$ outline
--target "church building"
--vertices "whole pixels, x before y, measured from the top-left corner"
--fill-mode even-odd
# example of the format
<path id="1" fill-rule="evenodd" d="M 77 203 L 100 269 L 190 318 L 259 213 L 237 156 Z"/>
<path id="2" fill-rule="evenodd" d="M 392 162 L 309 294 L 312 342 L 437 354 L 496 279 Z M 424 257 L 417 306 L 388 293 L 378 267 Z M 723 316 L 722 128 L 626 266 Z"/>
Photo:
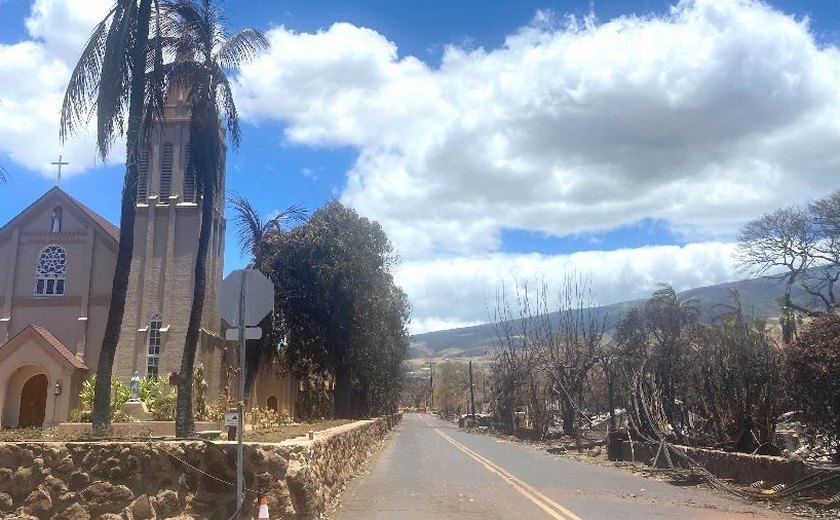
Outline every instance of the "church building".
<path id="1" fill-rule="evenodd" d="M 65 422 L 78 403 L 82 382 L 96 371 L 108 313 L 120 230 L 60 188 L 55 186 L 0 229 L 0 427 L 35 427 Z M 114 366 L 114 376 L 128 383 L 134 372 L 167 380 L 168 374 L 179 371 L 193 294 L 193 276 L 201 216 L 196 177 L 186 169 L 189 159 L 189 113 L 183 99 L 169 100 L 162 122 L 154 129 L 149 147 L 141 152 L 134 234 L 134 250 L 125 311 Z M 221 201 L 215 209 L 207 265 L 207 286 L 197 358 L 203 367 L 208 402 L 227 390 L 236 391 L 236 344 L 224 341 L 224 324 L 215 309 L 216 290 L 222 278 L 225 228 L 224 205 Z M 270 367 L 262 367 L 248 403 L 294 414 L 297 386 L 292 377 L 273 374 Z M 218 200 L 224 201 L 224 182 Z"/>

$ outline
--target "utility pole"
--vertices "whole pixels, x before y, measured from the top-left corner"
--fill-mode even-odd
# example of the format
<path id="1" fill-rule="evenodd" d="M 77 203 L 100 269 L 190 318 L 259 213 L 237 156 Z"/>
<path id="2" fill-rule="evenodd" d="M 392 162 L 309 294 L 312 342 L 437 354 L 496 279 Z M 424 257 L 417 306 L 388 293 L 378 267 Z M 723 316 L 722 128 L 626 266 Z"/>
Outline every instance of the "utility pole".
<path id="1" fill-rule="evenodd" d="M 471 415 L 474 422 L 475 420 L 475 413 L 474 392 L 473 377 L 472 364 L 472 360 L 470 360 L 469 363 L 470 392 L 470 403 Z"/>
<path id="2" fill-rule="evenodd" d="M 434 409 L 434 397 L 433 374 L 433 366 L 437 364 L 429 361 L 429 370 L 430 368 L 429 376 L 430 386 L 429 393 L 430 397 L 429 402 L 429 407 L 430 411 Z"/>

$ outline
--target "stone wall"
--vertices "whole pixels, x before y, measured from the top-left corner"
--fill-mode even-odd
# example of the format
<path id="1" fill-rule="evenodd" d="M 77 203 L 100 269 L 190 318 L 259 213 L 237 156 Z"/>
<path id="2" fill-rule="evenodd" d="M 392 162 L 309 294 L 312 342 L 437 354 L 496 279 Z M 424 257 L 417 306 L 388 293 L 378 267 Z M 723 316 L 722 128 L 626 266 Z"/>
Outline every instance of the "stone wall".
<path id="1" fill-rule="evenodd" d="M 729 452 L 718 450 L 687 447 L 680 447 L 685 453 L 717 477 L 731 480 L 736 483 L 748 485 L 761 479 L 771 485 L 782 483 L 789 484 L 801 479 L 809 472 L 808 466 L 802 460 L 778 457 Z M 650 463 L 655 456 L 658 446 L 638 442 L 634 442 L 635 460 L 639 462 Z M 629 442 L 621 442 L 620 460 L 631 461 L 631 452 Z M 664 460 L 661 456 L 660 467 Z"/>
<path id="2" fill-rule="evenodd" d="M 142 442 L 0 443 L 0 514 L 3 518 L 74 519 L 111 519 L 190 518 L 227 519 L 233 514 L 236 443 L 146 441 Z M 244 470 L 248 513 L 255 518 L 259 496 L 267 496 L 272 518 L 316 519 L 379 441 L 402 419 L 398 415 L 353 423 L 318 433 L 313 441 L 300 438 L 277 444 L 245 444 Z"/>

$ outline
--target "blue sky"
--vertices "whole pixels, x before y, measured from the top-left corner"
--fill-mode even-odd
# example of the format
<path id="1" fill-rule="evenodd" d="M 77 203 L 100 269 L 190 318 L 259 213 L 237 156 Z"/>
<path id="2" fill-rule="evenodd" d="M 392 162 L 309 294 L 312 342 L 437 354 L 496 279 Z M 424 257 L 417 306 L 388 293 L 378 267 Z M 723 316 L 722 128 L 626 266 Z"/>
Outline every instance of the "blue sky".
<path id="1" fill-rule="evenodd" d="M 681 289 L 743 277 L 731 255 L 737 229 L 747 220 L 781 205 L 805 202 L 840 187 L 837 174 L 840 126 L 840 2 L 779 0 L 613 1 L 420 2 L 226 1 L 230 28 L 254 27 L 268 32 L 273 50 L 235 75 L 243 129 L 242 147 L 228 154 L 228 191 L 245 195 L 266 215 L 296 203 L 313 210 L 335 197 L 385 225 L 403 262 L 395 275 L 413 303 L 415 332 L 484 322 L 487 302 L 498 284 L 537 278 L 556 283 L 568 269 L 591 274 L 597 297 L 604 303 L 643 296 L 662 280 Z M 0 222 L 6 222 L 55 183 L 48 163 L 61 153 L 71 162 L 61 186 L 113 222 L 118 221 L 123 156 L 116 152 L 105 166 L 96 160 L 89 134 L 62 147 L 57 138 L 57 109 L 66 79 L 84 39 L 109 2 L 105 0 L 0 0 L 0 159 L 12 177 L 0 190 Z M 244 265 L 230 228 L 225 269 Z"/>

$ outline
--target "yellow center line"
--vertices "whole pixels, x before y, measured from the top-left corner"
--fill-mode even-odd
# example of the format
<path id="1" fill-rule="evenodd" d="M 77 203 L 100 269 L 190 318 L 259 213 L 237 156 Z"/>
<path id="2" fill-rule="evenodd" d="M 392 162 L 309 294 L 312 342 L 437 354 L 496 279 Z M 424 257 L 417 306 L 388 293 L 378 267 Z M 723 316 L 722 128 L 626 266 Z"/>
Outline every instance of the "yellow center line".
<path id="1" fill-rule="evenodd" d="M 507 483 L 536 505 L 542 509 L 550 516 L 558 520 L 582 520 L 581 518 L 531 486 L 517 478 L 499 466 L 462 444 L 455 440 L 449 435 L 438 428 L 434 428 L 435 431 L 454 446 L 478 462 L 488 471 L 499 476 Z"/>

